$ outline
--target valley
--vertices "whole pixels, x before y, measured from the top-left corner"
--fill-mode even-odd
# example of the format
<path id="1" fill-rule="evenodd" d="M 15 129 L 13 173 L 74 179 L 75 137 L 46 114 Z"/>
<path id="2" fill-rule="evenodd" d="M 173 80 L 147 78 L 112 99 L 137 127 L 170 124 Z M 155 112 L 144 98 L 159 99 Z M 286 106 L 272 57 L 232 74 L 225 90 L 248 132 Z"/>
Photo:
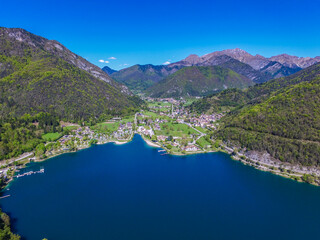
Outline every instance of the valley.
<path id="1" fill-rule="evenodd" d="M 56 239 L 99 240 L 111 239 L 126 240 L 195 240 L 318 239 L 320 234 L 318 225 L 320 188 L 320 60 L 319 1 L 312 0 L 305 3 L 288 1 L 165 1 L 83 1 L 67 0 L 50 3 L 37 0 L 29 1 L 11 1 L 1 2 L 0 27 L 0 240 L 52 240 Z"/>

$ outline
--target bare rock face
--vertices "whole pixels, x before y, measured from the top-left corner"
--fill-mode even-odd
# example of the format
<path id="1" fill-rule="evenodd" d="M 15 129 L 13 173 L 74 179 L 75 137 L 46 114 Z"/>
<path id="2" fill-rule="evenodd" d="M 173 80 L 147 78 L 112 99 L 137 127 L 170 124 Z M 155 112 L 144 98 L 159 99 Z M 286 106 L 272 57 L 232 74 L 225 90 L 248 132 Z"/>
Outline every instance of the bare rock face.
<path id="1" fill-rule="evenodd" d="M 116 82 L 107 74 L 98 67 L 89 62 L 80 56 L 72 52 L 60 43 L 54 40 L 49 40 L 45 38 L 30 33 L 23 29 L 15 28 L 0 28 L 0 37 L 9 38 L 8 40 L 16 40 L 22 44 L 26 44 L 35 49 L 35 51 L 39 51 L 39 49 L 43 49 L 45 52 L 50 53 L 61 58 L 71 64 L 87 72 L 93 76 L 101 80 L 106 82 L 115 87 L 119 89 L 124 93 L 128 95 L 133 95 L 127 87 Z M 23 55 L 24 51 L 23 48 L 16 47 L 10 50 L 9 54 L 14 55 Z"/>
<path id="2" fill-rule="evenodd" d="M 260 55 L 258 55 L 254 56 L 243 50 L 238 48 L 234 49 L 229 49 L 221 51 L 217 51 L 209 54 L 207 54 L 201 57 L 204 61 L 206 61 L 211 58 L 223 55 L 226 55 L 231 57 L 243 63 L 245 63 L 249 65 L 256 70 L 258 70 L 262 68 L 268 64 L 269 60 L 264 57 Z"/>
<path id="3" fill-rule="evenodd" d="M 252 55 L 242 49 L 236 48 L 234 49 L 229 49 L 221 51 L 217 51 L 201 56 L 200 57 L 194 54 L 190 55 L 186 58 L 178 62 L 170 64 L 171 67 L 177 66 L 181 67 L 196 66 L 221 66 L 229 68 L 236 72 L 245 76 L 258 83 L 264 82 L 274 78 L 284 77 L 292 74 L 302 69 L 310 66 L 320 61 L 320 56 L 314 58 L 306 57 L 306 58 L 287 55 L 288 54 L 283 54 L 268 58 L 258 54 L 256 55 Z"/>
<path id="4" fill-rule="evenodd" d="M 198 63 L 202 62 L 202 60 L 198 55 L 194 54 L 190 55 L 184 60 L 187 62 L 191 64 L 192 65 L 198 64 Z"/>
<path id="5" fill-rule="evenodd" d="M 270 60 L 279 62 L 285 66 L 293 67 L 306 68 L 316 63 L 320 62 L 320 57 L 310 58 L 312 57 L 301 57 L 293 56 L 286 54 L 282 54 L 280 55 L 274 56 L 270 58 Z"/>

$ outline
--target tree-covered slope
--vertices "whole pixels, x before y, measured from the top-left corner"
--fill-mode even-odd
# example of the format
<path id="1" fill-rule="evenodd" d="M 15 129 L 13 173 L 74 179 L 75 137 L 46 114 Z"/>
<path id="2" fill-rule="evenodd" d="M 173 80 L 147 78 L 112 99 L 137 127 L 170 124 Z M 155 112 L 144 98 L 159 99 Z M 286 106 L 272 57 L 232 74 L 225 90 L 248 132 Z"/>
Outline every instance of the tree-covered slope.
<path id="1" fill-rule="evenodd" d="M 125 95 L 107 83 L 96 78 L 84 71 L 56 57 L 51 56 L 35 61 L 31 61 L 20 69 L 17 69 L 12 73 L 0 79 L 0 103 L 1 109 L 0 116 L 4 118 L 10 116 L 15 117 L 24 115 L 25 113 L 34 114 L 40 112 L 48 112 L 53 114 L 62 119 L 67 119 L 73 121 L 86 120 L 92 117 L 98 117 L 102 114 L 118 114 L 127 109 L 137 106 L 138 101 L 135 102 L 133 97 Z M 0 58 L 3 64 L 11 60 L 4 61 Z"/>
<path id="2" fill-rule="evenodd" d="M 227 141 L 233 141 L 250 150 L 266 151 L 279 160 L 292 163 L 300 163 L 304 165 L 312 165 L 319 166 L 320 162 L 320 79 L 319 77 L 309 82 L 303 82 L 286 88 L 273 94 L 261 103 L 251 106 L 245 107 L 235 114 L 231 114 L 224 119 L 224 127 L 218 132 L 218 136 Z"/>
<path id="3" fill-rule="evenodd" d="M 147 92 L 151 97 L 175 97 L 202 96 L 229 88 L 246 88 L 254 84 L 251 80 L 229 69 L 224 68 L 217 66 L 192 66 L 190 67 L 186 67 L 181 69 L 148 89 Z"/>
<path id="4" fill-rule="evenodd" d="M 131 67 L 126 68 L 116 72 L 112 73 L 110 76 L 120 83 L 124 84 L 129 87 L 132 91 L 138 92 L 142 92 L 151 86 L 160 81 L 169 75 L 175 72 L 182 67 L 170 67 L 162 65 L 154 65 L 148 64 L 146 65 L 135 65 Z"/>
<path id="5" fill-rule="evenodd" d="M 289 76 L 277 79 L 274 79 L 267 82 L 261 84 L 257 84 L 248 88 L 244 90 L 236 89 L 230 89 L 217 93 L 208 96 L 203 98 L 198 101 L 194 102 L 190 107 L 191 110 L 197 112 L 215 112 L 223 110 L 232 110 L 243 106 L 247 104 L 251 105 L 260 102 L 264 99 L 270 96 L 271 93 L 302 82 L 306 82 L 311 81 L 319 75 L 320 69 L 320 64 L 316 64 Z"/>
<path id="6" fill-rule="evenodd" d="M 106 66 L 102 68 L 103 71 L 109 75 L 113 74 L 113 73 L 117 72 L 117 71 L 107 66 Z"/>
<path id="7" fill-rule="evenodd" d="M 308 166 L 319 166 L 320 162 L 320 64 L 316 64 L 291 76 L 275 80 L 262 84 L 254 86 L 245 91 L 237 90 L 227 90 L 194 103 L 191 109 L 201 111 L 220 111 L 227 107 L 232 110 L 221 121 L 220 129 L 215 134 L 215 136 L 225 141 L 238 145 L 249 150 L 266 151 L 275 158 L 285 162 L 296 163 Z"/>
<path id="8" fill-rule="evenodd" d="M 102 114 L 118 114 L 138 106 L 141 101 L 132 96 L 127 88 L 115 82 L 106 74 L 102 70 L 96 71 L 99 68 L 87 62 L 83 59 L 67 50 L 61 49 L 59 44 L 45 39 L 27 32 L 21 29 L 14 29 L 0 28 L 0 118 L 19 117 L 26 113 L 35 114 L 39 112 L 49 112 L 61 118 L 75 121 L 98 117 Z M 52 50 L 54 46 L 57 50 Z"/>

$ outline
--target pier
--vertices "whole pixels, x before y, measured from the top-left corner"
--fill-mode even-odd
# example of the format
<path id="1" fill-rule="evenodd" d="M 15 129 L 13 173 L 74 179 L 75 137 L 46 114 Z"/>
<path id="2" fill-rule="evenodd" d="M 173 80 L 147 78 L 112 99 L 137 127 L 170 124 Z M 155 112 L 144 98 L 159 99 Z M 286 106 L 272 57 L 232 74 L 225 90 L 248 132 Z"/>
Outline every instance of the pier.
<path id="1" fill-rule="evenodd" d="M 44 173 L 44 168 L 43 168 L 38 171 L 29 171 L 22 174 L 19 174 L 13 177 L 17 178 L 20 178 L 21 177 L 33 175 L 33 174 Z"/>
<path id="2" fill-rule="evenodd" d="M 6 198 L 12 196 L 10 195 L 4 195 L 6 196 L 1 196 L 0 199 Z"/>

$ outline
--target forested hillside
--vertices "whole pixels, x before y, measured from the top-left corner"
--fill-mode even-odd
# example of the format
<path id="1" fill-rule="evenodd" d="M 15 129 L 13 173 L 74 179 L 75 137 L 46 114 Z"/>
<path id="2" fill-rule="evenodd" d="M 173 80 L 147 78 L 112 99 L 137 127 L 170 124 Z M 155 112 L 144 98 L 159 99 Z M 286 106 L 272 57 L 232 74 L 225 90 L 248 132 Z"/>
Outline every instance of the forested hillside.
<path id="1" fill-rule="evenodd" d="M 0 160 L 17 156 L 33 149 L 43 142 L 42 133 L 61 131 L 58 126 L 61 120 L 81 123 L 93 123 L 104 120 L 111 116 L 132 113 L 138 109 L 142 103 L 140 99 L 132 95 L 128 88 L 116 82 L 100 69 L 70 51 L 57 42 L 48 40 L 39 36 L 34 35 L 22 29 L 16 29 L 0 28 Z"/>
<path id="2" fill-rule="evenodd" d="M 267 151 L 275 158 L 285 162 L 296 163 L 309 166 L 319 166 L 320 162 L 320 64 L 316 64 L 291 76 L 254 86 L 246 91 L 232 90 L 224 91 L 220 93 L 202 100 L 194 104 L 190 109 L 200 111 L 219 111 L 228 108 L 232 111 L 222 119 L 221 128 L 216 132 L 216 136 L 227 142 L 231 142 L 249 150 Z"/>
<path id="3" fill-rule="evenodd" d="M 158 83 L 147 89 L 147 93 L 152 97 L 173 97 L 175 98 L 193 96 L 204 96 L 214 92 L 220 91 L 224 89 L 231 88 L 246 88 L 254 84 L 251 80 L 229 69 L 217 66 L 207 66 L 205 67 L 194 66 L 190 67 L 186 67 L 181 69 Z"/>
<path id="4" fill-rule="evenodd" d="M 138 106 L 141 100 L 128 94 L 126 88 L 113 81 L 108 75 L 98 68 L 72 53 L 68 50 L 64 50 L 61 45 L 54 41 L 53 42 L 27 32 L 21 29 L 14 29 L 0 28 L 0 105 L 1 107 L 0 118 L 15 117 L 19 117 L 25 114 L 34 114 L 38 112 L 49 112 L 61 118 L 69 120 L 85 120 L 98 117 L 102 114 L 119 114 L 124 111 L 129 111 Z"/>

